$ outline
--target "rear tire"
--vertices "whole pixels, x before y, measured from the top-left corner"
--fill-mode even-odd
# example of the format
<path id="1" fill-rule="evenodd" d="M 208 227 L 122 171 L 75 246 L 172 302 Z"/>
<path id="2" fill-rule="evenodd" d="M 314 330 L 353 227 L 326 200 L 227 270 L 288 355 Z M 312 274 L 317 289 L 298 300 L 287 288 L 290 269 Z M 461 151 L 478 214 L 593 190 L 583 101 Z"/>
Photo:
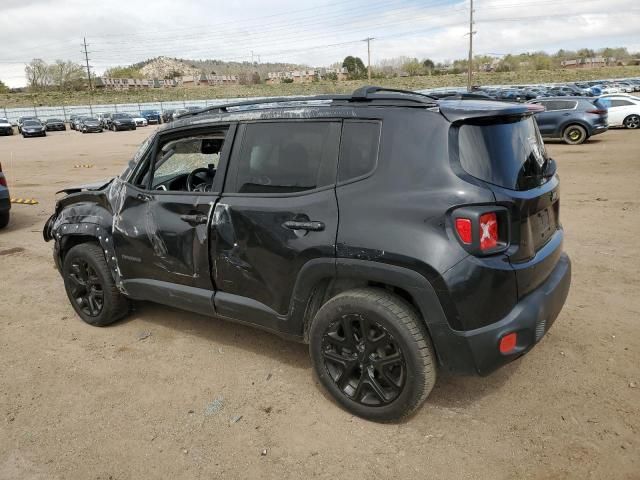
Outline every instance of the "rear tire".
<path id="1" fill-rule="evenodd" d="M 574 124 L 566 127 L 563 132 L 563 140 L 566 144 L 573 145 L 578 145 L 584 143 L 588 137 L 587 138 L 587 133 L 585 128 L 579 125 Z"/>
<path id="2" fill-rule="evenodd" d="M 436 358 L 429 335 L 424 324 L 413 307 L 401 298 L 385 290 L 373 288 L 360 288 L 340 293 L 321 307 L 313 320 L 309 335 L 309 346 L 313 367 L 320 382 L 336 401 L 353 414 L 375 421 L 386 421 L 397 420 L 410 415 L 422 404 L 432 390 L 436 380 Z"/>
<path id="3" fill-rule="evenodd" d="M 0 229 L 1 229 L 5 228 L 8 224 L 10 220 L 10 211 L 8 211 L 0 213 Z"/>
<path id="4" fill-rule="evenodd" d="M 83 321 L 94 326 L 105 326 L 115 322 L 127 314 L 129 310 L 129 300 L 122 295 L 116 286 L 108 267 L 102 250 L 98 245 L 91 243 L 84 243 L 75 246 L 66 253 L 63 263 L 62 272 L 66 293 L 73 308 Z"/>
<path id="5" fill-rule="evenodd" d="M 623 124 L 625 128 L 630 129 L 636 129 L 640 128 L 640 116 L 635 114 L 631 115 L 630 115 L 624 119 Z"/>

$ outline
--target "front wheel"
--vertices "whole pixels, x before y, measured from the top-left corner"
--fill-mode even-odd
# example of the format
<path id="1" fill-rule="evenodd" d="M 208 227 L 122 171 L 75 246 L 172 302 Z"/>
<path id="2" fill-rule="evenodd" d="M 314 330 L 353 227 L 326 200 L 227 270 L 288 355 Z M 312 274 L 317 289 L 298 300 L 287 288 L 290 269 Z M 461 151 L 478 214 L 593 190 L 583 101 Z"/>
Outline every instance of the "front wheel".
<path id="1" fill-rule="evenodd" d="M 634 114 L 625 118 L 623 122 L 624 127 L 630 129 L 636 129 L 640 128 L 640 116 L 635 114 Z"/>
<path id="2" fill-rule="evenodd" d="M 98 245 L 91 243 L 82 243 L 71 248 L 64 258 L 62 272 L 66 293 L 75 311 L 86 323 L 96 326 L 106 326 L 123 317 L 129 310 L 129 302 L 120 292 L 116 286 L 108 267 L 102 250 Z"/>
<path id="3" fill-rule="evenodd" d="M 587 138 L 587 133 L 584 127 L 577 125 L 570 125 L 566 127 L 563 133 L 563 138 L 564 142 L 570 145 L 575 145 L 582 144 Z"/>
<path id="4" fill-rule="evenodd" d="M 400 419 L 413 413 L 424 402 L 436 382 L 436 359 L 429 334 L 414 308 L 403 299 L 385 290 L 372 288 L 360 288 L 338 294 L 321 307 L 314 319 L 309 334 L 311 360 L 317 377 L 329 393 L 346 409 L 356 415 L 375 421 L 387 421 Z"/>
<path id="5" fill-rule="evenodd" d="M 1 229 L 5 228 L 8 224 L 10 219 L 10 211 L 0 212 L 0 229 Z"/>

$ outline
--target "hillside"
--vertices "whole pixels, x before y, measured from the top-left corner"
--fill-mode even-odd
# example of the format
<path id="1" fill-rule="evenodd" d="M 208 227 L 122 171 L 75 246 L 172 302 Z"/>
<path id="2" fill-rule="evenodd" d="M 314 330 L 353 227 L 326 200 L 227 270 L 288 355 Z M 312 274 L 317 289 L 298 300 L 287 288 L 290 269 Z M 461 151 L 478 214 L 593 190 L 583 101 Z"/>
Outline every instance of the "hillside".
<path id="1" fill-rule="evenodd" d="M 164 55 L 156 58 L 151 59 L 132 65 L 130 68 L 139 72 L 142 77 L 149 78 L 170 78 L 185 75 L 197 75 L 201 73 L 223 75 L 227 74 L 236 75 L 244 73 L 250 74 L 256 72 L 264 79 L 268 72 L 309 68 L 304 65 L 281 63 L 227 62 L 213 59 L 201 60 L 194 60 L 164 57 Z"/>

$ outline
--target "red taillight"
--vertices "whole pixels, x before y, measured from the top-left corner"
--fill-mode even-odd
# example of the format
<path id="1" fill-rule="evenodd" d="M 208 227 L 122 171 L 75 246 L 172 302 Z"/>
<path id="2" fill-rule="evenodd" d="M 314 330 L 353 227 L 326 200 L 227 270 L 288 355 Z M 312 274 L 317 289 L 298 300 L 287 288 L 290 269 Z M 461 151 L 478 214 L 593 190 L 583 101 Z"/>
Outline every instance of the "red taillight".
<path id="1" fill-rule="evenodd" d="M 472 244 L 472 223 L 470 219 L 464 218 L 457 218 L 455 221 L 455 227 L 461 241 L 465 244 Z"/>
<path id="2" fill-rule="evenodd" d="M 517 333 L 513 332 L 508 334 L 504 336 L 500 339 L 499 348 L 500 353 L 504 354 L 508 354 L 512 352 L 516 348 L 517 342 Z"/>
<path id="3" fill-rule="evenodd" d="M 601 115 L 607 114 L 608 112 L 608 110 L 604 109 L 596 109 L 594 110 L 589 110 L 585 112 L 587 113 Z"/>
<path id="4" fill-rule="evenodd" d="M 480 250 L 485 251 L 496 247 L 498 242 L 498 226 L 496 213 L 492 212 L 490 213 L 486 213 L 480 216 Z"/>
<path id="5" fill-rule="evenodd" d="M 6 179 L 3 175 L 1 178 L 0 176 L 0 186 L 8 187 Z"/>

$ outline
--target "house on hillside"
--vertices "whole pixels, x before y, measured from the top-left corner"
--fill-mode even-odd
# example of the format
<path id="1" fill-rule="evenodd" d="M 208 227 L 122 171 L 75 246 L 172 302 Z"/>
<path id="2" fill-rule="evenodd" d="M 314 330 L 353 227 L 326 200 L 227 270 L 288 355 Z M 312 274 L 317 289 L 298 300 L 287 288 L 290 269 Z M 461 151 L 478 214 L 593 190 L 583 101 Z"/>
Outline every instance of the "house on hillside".
<path id="1" fill-rule="evenodd" d="M 294 83 L 309 83 L 324 78 L 329 75 L 333 76 L 335 74 L 336 78 L 341 81 L 347 79 L 348 73 L 346 68 L 314 68 L 316 69 L 273 72 L 268 73 L 265 82 L 269 84 L 280 83 L 289 80 Z"/>
<path id="2" fill-rule="evenodd" d="M 115 90 L 138 89 L 153 88 L 153 80 L 145 79 L 121 78 L 99 77 L 94 78 L 94 84 L 96 89 L 111 89 Z"/>
<path id="3" fill-rule="evenodd" d="M 616 58 L 612 57 L 605 57 L 599 56 L 597 57 L 583 58 L 567 60 L 562 61 L 561 64 L 562 68 L 573 69 L 592 68 L 603 67 L 616 64 Z"/>

